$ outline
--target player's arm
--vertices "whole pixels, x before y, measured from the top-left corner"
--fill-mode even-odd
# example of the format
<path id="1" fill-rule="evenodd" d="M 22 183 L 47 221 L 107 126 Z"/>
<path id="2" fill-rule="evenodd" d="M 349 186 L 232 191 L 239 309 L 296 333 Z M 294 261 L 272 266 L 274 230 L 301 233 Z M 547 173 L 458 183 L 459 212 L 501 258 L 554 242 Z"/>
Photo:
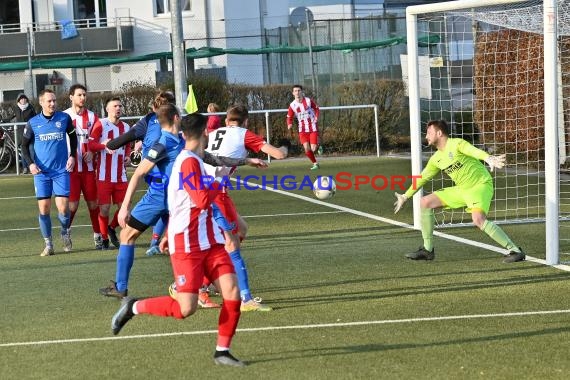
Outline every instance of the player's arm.
<path id="1" fill-rule="evenodd" d="M 76 129 L 69 115 L 66 114 L 67 124 L 66 133 L 69 139 L 70 149 L 70 156 L 74 158 L 75 159 L 77 155 L 77 150 L 78 142 L 77 138 Z"/>
<path id="2" fill-rule="evenodd" d="M 205 185 L 204 180 L 199 174 L 201 171 L 200 165 L 197 159 L 193 157 L 190 157 L 183 161 L 181 168 L 181 178 L 184 178 L 184 187 L 187 192 L 196 206 L 198 208 L 202 210 L 207 209 L 211 204 L 213 200 L 220 191 L 217 185 L 209 186 Z"/>
<path id="3" fill-rule="evenodd" d="M 486 152 L 473 146 L 473 145 L 468 142 L 464 140 L 461 140 L 458 145 L 458 151 L 465 155 L 484 161 L 489 165 L 491 172 L 496 168 L 500 169 L 504 167 L 506 159 L 506 155 L 490 155 Z"/>
<path id="4" fill-rule="evenodd" d="M 207 151 L 203 151 L 204 155 L 203 159 L 204 163 L 208 164 L 212 166 L 225 166 L 229 167 L 249 165 L 255 167 L 263 168 L 268 166 L 266 162 L 260 159 L 254 158 L 247 158 L 239 159 L 222 156 L 217 156 L 213 155 Z"/>
<path id="5" fill-rule="evenodd" d="M 398 213 L 408 199 L 409 199 L 418 191 L 430 180 L 441 171 L 433 162 L 433 155 L 428 162 L 426 166 L 422 171 L 419 179 L 415 179 L 412 184 L 407 190 L 404 194 L 395 193 L 396 198 L 396 202 L 394 204 L 394 213 Z"/>
<path id="6" fill-rule="evenodd" d="M 287 116 L 286 118 L 287 128 L 290 129 L 292 128 L 293 121 L 295 114 L 295 113 L 291 106 L 289 106 Z"/>
<path id="7" fill-rule="evenodd" d="M 257 153 L 261 151 L 267 154 L 276 159 L 283 159 L 287 157 L 288 153 L 288 148 L 284 146 L 278 148 L 268 143 L 260 136 L 248 130 L 247 130 L 244 137 L 244 145 L 247 150 Z"/>
<path id="8" fill-rule="evenodd" d="M 102 136 L 102 125 L 100 121 L 98 120 L 94 125 L 91 131 L 88 142 L 88 149 L 93 152 L 97 152 L 102 150 L 105 149 L 106 145 L 99 142 Z"/>
<path id="9" fill-rule="evenodd" d="M 148 122 L 152 114 L 149 114 L 139 120 L 129 131 L 121 135 L 114 139 L 110 140 L 107 144 L 107 148 L 111 150 L 115 150 L 120 148 L 134 141 L 143 139 L 146 133 L 148 126 Z"/>
<path id="10" fill-rule="evenodd" d="M 320 113 L 320 109 L 318 104 L 312 99 L 311 98 L 312 106 L 312 107 L 314 111 L 316 122 L 318 122 L 319 117 Z"/>
<path id="11" fill-rule="evenodd" d="M 26 161 L 30 163 L 29 165 L 34 165 L 35 167 L 35 162 L 30 153 L 30 146 L 34 140 L 34 134 L 32 128 L 28 122 L 24 129 L 22 140 L 21 151 L 22 151 L 22 155 Z"/>

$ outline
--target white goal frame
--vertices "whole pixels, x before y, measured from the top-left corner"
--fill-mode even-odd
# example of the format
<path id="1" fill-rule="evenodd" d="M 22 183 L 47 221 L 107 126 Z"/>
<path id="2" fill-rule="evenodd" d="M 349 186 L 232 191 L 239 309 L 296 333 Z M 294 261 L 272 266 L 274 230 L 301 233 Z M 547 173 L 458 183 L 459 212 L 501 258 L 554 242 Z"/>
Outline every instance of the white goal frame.
<path id="1" fill-rule="evenodd" d="M 559 263 L 559 208 L 560 204 L 559 189 L 559 153 L 558 86 L 559 82 L 557 64 L 557 27 L 558 15 L 557 0 L 543 0 L 544 72 L 544 83 L 545 159 L 545 174 L 547 179 L 545 183 L 545 232 L 546 264 L 555 265 Z M 419 14 L 485 7 L 486 6 L 515 4 L 524 2 L 524 0 L 459 0 L 432 4 L 411 6 L 406 9 L 408 60 L 408 82 L 410 117 L 410 132 L 412 156 L 412 173 L 421 173 L 422 167 L 421 127 L 420 106 L 420 91 L 418 55 L 418 38 L 417 19 Z M 414 228 L 420 229 L 420 200 L 422 192 L 418 191 L 413 199 Z"/>

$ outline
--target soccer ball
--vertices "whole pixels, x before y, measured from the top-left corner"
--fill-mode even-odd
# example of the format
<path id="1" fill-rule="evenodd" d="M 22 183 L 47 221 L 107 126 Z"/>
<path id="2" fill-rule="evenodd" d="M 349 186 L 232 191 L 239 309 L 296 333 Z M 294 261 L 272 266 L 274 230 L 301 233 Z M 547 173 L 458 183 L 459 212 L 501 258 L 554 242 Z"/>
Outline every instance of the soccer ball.
<path id="1" fill-rule="evenodd" d="M 336 184 L 332 177 L 320 176 L 314 181 L 313 186 L 313 191 L 316 197 L 321 200 L 326 200 L 331 198 L 335 195 L 336 191 Z"/>

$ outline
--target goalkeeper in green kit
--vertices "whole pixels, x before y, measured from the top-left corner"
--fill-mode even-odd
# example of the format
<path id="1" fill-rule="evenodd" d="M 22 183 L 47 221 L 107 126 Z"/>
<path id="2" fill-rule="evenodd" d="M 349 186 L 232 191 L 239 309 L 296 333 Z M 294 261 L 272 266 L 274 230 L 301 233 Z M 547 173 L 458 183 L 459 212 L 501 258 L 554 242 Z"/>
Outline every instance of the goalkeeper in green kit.
<path id="1" fill-rule="evenodd" d="M 507 235 L 499 226 L 488 220 L 486 216 L 489 210 L 494 191 L 492 177 L 480 160 L 486 161 L 492 171 L 496 168 L 503 168 L 505 164 L 505 155 L 493 156 L 475 147 L 463 139 L 449 137 L 447 124 L 444 120 L 428 121 L 426 135 L 427 143 L 437 149 L 421 173 L 421 178 L 403 194 L 396 193 L 395 214 L 399 211 L 407 200 L 425 184 L 441 171 L 447 174 L 454 182 L 455 186 L 444 188 L 421 198 L 421 228 L 424 244 L 417 251 L 407 254 L 406 257 L 413 260 L 433 260 L 435 256 L 433 247 L 434 209 L 439 208 L 446 208 L 453 209 L 466 207 L 467 212 L 471 212 L 473 223 L 495 241 L 510 252 L 503 261 L 507 263 L 525 261 L 525 254 Z"/>

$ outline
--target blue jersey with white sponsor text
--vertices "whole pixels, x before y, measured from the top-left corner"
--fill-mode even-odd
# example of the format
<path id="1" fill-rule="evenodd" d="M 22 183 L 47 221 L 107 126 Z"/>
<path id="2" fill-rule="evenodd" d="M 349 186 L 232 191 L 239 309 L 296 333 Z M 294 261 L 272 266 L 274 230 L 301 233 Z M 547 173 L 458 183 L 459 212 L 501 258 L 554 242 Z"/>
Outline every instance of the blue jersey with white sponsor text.
<path id="1" fill-rule="evenodd" d="M 41 171 L 48 175 L 58 173 L 66 172 L 66 166 L 69 155 L 67 136 L 67 129 L 73 126 L 70 116 L 66 113 L 57 110 L 48 120 L 41 112 L 29 120 L 24 130 L 24 136 L 34 142 L 35 164 Z"/>
<path id="2" fill-rule="evenodd" d="M 149 174 L 156 185 L 150 185 L 148 191 L 150 193 L 160 192 L 166 194 L 166 188 L 171 175 L 172 167 L 178 155 L 184 147 L 186 141 L 179 135 L 175 135 L 169 132 L 161 130 L 161 135 L 157 142 L 150 148 L 146 157 L 145 158 L 156 164 L 155 166 Z"/>

